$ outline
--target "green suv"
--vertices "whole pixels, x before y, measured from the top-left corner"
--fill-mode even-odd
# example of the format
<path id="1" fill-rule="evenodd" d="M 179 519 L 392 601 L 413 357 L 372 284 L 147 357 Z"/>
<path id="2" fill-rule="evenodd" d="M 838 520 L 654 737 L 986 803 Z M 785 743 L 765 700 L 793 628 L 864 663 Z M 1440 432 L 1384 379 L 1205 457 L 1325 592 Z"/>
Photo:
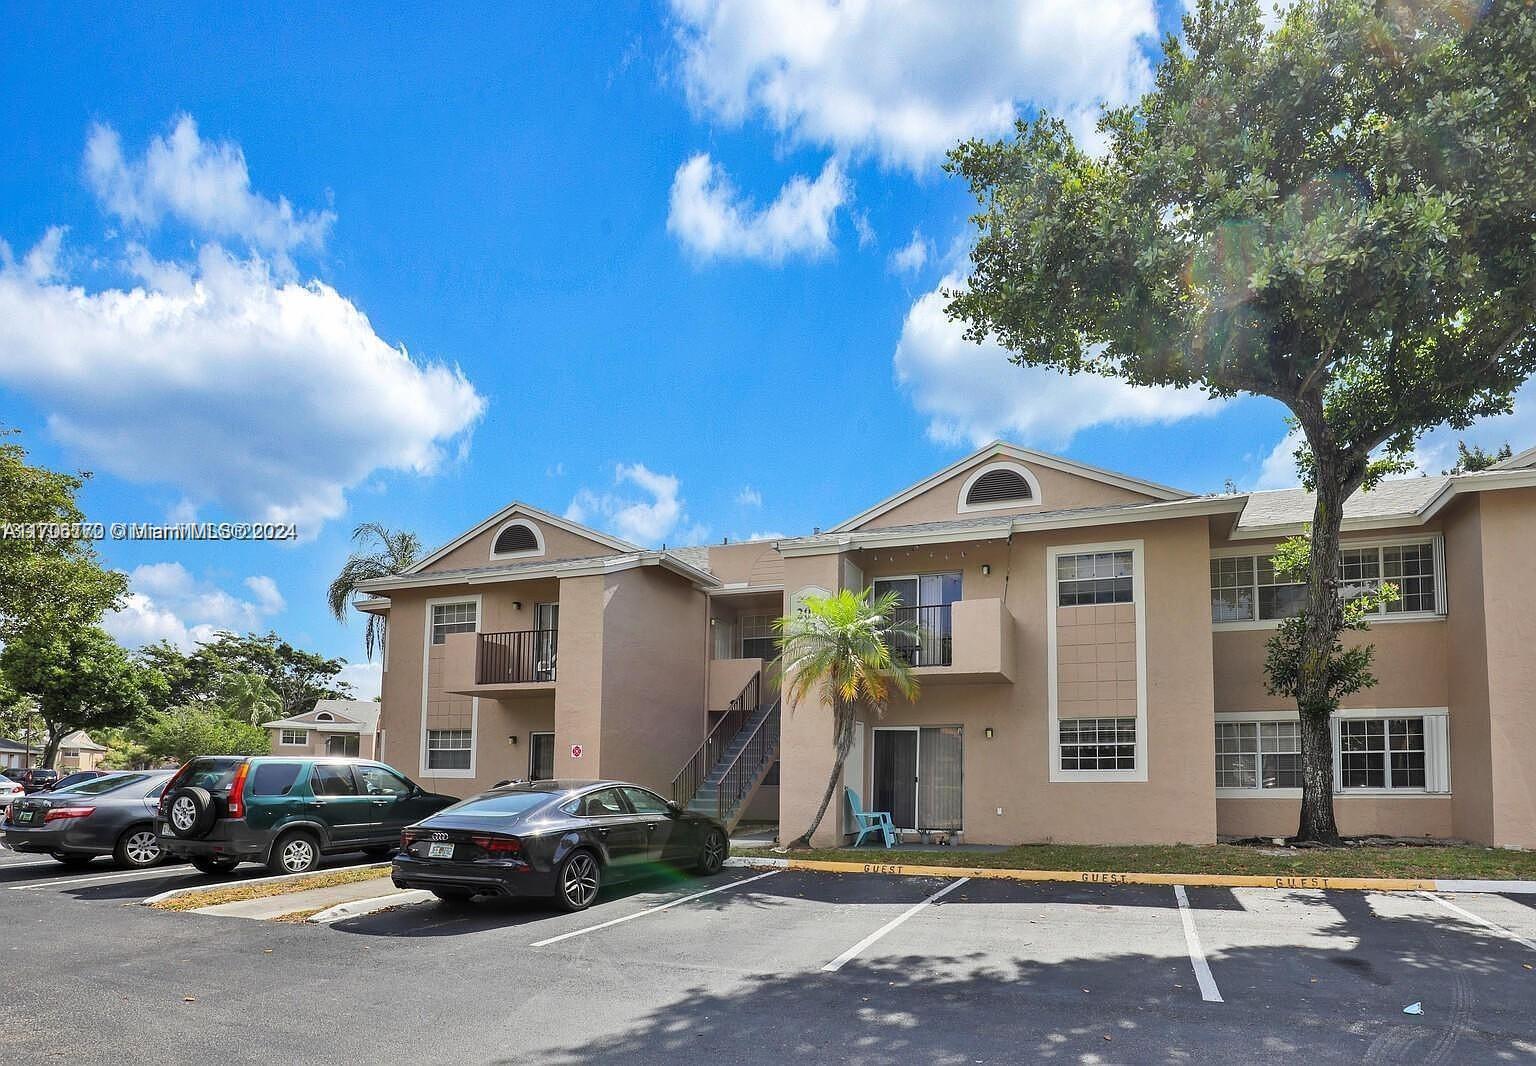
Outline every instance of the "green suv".
<path id="1" fill-rule="evenodd" d="M 457 802 L 455 798 L 426 792 L 393 768 L 374 761 L 330 757 L 206 756 L 192 759 L 177 772 L 163 792 L 158 809 L 157 828 L 161 848 L 172 857 L 185 857 L 203 873 L 227 872 L 243 861 L 263 863 L 275 874 L 303 873 L 315 868 L 323 854 L 362 851 L 373 857 L 385 857 L 398 847 L 402 828 Z"/>

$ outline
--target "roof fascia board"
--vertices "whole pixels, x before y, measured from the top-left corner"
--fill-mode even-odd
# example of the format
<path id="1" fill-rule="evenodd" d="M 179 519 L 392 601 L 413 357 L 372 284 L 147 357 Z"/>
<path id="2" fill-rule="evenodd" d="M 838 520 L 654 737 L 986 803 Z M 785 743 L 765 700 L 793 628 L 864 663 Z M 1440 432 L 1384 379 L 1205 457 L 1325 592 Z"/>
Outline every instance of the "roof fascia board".
<path id="1" fill-rule="evenodd" d="M 1190 498 L 1190 494 L 1181 490 L 1106 470 L 1064 458 L 998 441 L 994 441 L 907 488 L 829 529 L 830 534 L 846 532 L 916 497 L 935 485 L 995 458 L 1008 458 L 1019 462 L 1032 463 L 1148 495 L 1167 501 Z"/>
<path id="2" fill-rule="evenodd" d="M 551 577 L 576 577 L 619 572 L 641 566 L 660 566 L 678 574 L 702 588 L 712 588 L 720 584 L 714 577 L 666 553 L 653 551 L 603 558 L 581 566 L 562 565 L 558 560 L 541 567 L 526 567 L 514 570 L 486 571 L 468 574 L 458 573 L 429 574 L 377 579 L 359 584 L 366 591 L 389 591 L 448 585 L 479 585 L 512 581 L 536 580 Z"/>
<path id="3" fill-rule="evenodd" d="M 631 553 L 643 550 L 640 546 L 621 540 L 522 502 L 515 501 L 500 511 L 492 515 L 449 543 L 441 547 L 406 571 L 403 576 L 415 574 L 487 530 L 515 516 L 526 517 L 593 541 L 621 553 Z"/>

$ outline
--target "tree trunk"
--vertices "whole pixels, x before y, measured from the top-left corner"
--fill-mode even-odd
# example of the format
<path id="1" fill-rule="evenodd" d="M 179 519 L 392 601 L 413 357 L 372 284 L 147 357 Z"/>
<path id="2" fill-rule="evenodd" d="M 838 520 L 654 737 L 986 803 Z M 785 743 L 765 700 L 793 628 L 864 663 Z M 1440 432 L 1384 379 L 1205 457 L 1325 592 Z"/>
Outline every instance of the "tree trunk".
<path id="1" fill-rule="evenodd" d="M 57 730 L 50 723 L 47 727 L 47 737 L 41 759 L 37 765 L 47 768 L 52 766 L 57 755 L 60 744 L 67 730 Z"/>
<path id="2" fill-rule="evenodd" d="M 1344 623 L 1339 594 L 1340 533 L 1344 500 L 1360 484 L 1364 465 L 1338 455 L 1319 409 L 1313 419 L 1301 419 L 1315 460 L 1315 504 L 1311 533 L 1307 599 L 1304 611 L 1296 696 L 1301 727 L 1303 796 L 1296 840 L 1329 845 L 1341 844 L 1333 808 L 1333 759 L 1330 720 L 1338 702 L 1331 688 L 1330 668 L 1335 640 Z"/>
<path id="3" fill-rule="evenodd" d="M 853 741 L 853 721 L 852 708 L 839 698 L 834 698 L 834 715 L 836 734 L 835 759 L 823 797 L 812 821 L 803 834 L 789 843 L 787 850 L 810 849 L 812 839 L 822 820 L 841 782 L 842 770 Z"/>

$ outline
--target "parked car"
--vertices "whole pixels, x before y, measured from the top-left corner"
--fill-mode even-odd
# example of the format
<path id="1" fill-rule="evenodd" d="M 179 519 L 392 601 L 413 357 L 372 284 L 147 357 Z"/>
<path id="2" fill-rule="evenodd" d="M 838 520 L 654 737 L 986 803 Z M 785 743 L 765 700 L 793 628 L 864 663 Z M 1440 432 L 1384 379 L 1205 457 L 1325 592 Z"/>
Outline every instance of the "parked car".
<path id="1" fill-rule="evenodd" d="M 21 784 L 26 794 L 32 794 L 49 788 L 56 784 L 60 776 L 57 770 L 47 768 L 36 767 L 32 768 L 14 768 L 6 770 L 4 775 Z"/>
<path id="2" fill-rule="evenodd" d="M 454 798 L 427 792 L 392 767 L 379 762 L 349 758 L 207 756 L 193 759 L 177 771 L 159 804 L 158 825 L 161 846 L 171 854 L 188 858 L 197 869 L 210 873 L 227 872 L 243 861 L 265 863 L 275 874 L 302 873 L 315 868 L 323 854 L 357 851 L 386 858 L 397 847 L 403 828 L 454 803 Z"/>
<path id="3" fill-rule="evenodd" d="M 7 807 L 15 799 L 25 794 L 25 790 L 21 783 L 6 776 L 0 774 L 0 809 Z"/>
<path id="4" fill-rule="evenodd" d="M 47 790 L 56 790 L 74 785 L 81 782 L 105 776 L 115 772 L 106 770 L 84 770 L 73 772 L 58 779 Z"/>
<path id="5" fill-rule="evenodd" d="M 590 906 L 604 882 L 627 879 L 662 864 L 713 874 L 719 870 L 729 849 L 726 828 L 714 818 L 684 810 L 640 785 L 614 781 L 536 781 L 517 783 L 483 792 L 405 829 L 392 868 L 392 881 L 402 889 L 427 889 L 444 901 L 466 901 L 477 895 L 552 897 L 564 910 L 577 911 Z"/>
<path id="6" fill-rule="evenodd" d="M 4 842 L 15 851 L 45 853 L 68 866 L 82 866 L 101 855 L 111 855 L 119 867 L 136 869 L 157 866 L 166 859 L 154 826 L 156 807 L 172 772 L 163 771 L 128 771 L 99 775 L 72 785 L 13 800 L 8 807 L 3 824 Z"/>

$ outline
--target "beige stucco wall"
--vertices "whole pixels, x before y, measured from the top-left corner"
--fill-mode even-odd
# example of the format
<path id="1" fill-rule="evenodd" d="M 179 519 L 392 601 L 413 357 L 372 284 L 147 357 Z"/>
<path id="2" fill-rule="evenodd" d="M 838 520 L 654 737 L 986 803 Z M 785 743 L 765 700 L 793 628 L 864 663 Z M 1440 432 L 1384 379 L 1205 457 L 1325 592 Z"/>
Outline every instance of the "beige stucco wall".
<path id="1" fill-rule="evenodd" d="M 1003 516 L 1007 514 L 1142 502 L 1147 502 L 1152 497 L 1099 481 L 1038 464 L 1021 463 L 1038 481 L 1040 488 L 1039 498 L 1027 506 L 961 513 L 959 509 L 961 489 L 977 468 L 973 468 L 947 479 L 858 527 L 867 528 L 954 519 L 964 517 Z"/>
<path id="2" fill-rule="evenodd" d="M 711 572 L 722 584 L 731 585 L 744 582 L 751 585 L 777 585 L 783 582 L 784 561 L 775 549 L 776 541 L 757 541 L 723 545 L 710 545 L 708 556 L 708 566 Z"/>
<path id="3" fill-rule="evenodd" d="M 1536 847 L 1536 768 L 1531 754 L 1536 751 L 1536 612 L 1531 605 L 1536 602 L 1536 489 L 1508 489 L 1480 494 L 1480 520 L 1483 549 L 1483 593 L 1488 659 L 1493 841 L 1498 846 Z"/>
<path id="4" fill-rule="evenodd" d="M 1341 833 L 1348 836 L 1371 835 L 1448 838 L 1460 836 L 1453 823 L 1453 797 L 1420 795 L 1408 797 L 1347 796 L 1335 798 L 1335 813 Z M 1225 837 L 1290 837 L 1296 833 L 1299 822 L 1300 801 L 1296 799 L 1272 798 L 1217 799 L 1218 832 Z"/>
<path id="5" fill-rule="evenodd" d="M 281 734 L 280 730 L 268 730 L 271 736 L 271 751 L 273 755 L 296 756 L 323 756 L 327 754 L 326 746 L 327 738 L 331 735 L 320 730 L 312 730 L 307 733 L 307 743 L 300 745 L 288 745 L 280 742 Z M 373 734 L 360 734 L 358 758 L 375 759 L 375 738 Z M 414 776 L 414 770 L 403 767 L 397 767 L 409 775 Z"/>
<path id="6" fill-rule="evenodd" d="M 1445 621 L 1377 622 L 1368 632 L 1344 634 L 1347 647 L 1368 643 L 1376 645 L 1375 673 L 1379 684 L 1344 698 L 1340 704 L 1346 708 L 1448 707 L 1448 628 Z M 1293 710 L 1295 702 L 1266 692 L 1263 669 L 1267 640 L 1274 634 L 1274 629 L 1213 631 L 1215 699 L 1217 711 Z M 1207 578 L 1207 631 L 1211 630 Z"/>
<path id="7" fill-rule="evenodd" d="M 1011 542 L 935 546 L 918 550 L 865 553 L 859 560 L 866 582 L 879 575 L 960 569 L 963 598 L 997 596 L 1013 617 L 1015 683 L 934 684 L 924 688 L 916 704 L 895 701 L 882 718 L 864 712 L 864 725 L 960 725 L 964 731 L 964 822 L 967 841 L 1208 842 L 1215 839 L 1213 703 L 1208 587 L 1209 533 L 1204 519 L 1016 537 Z M 1148 780 L 1144 782 L 1051 782 L 1046 684 L 1047 622 L 1046 549 L 1053 545 L 1081 545 L 1143 539 L 1147 606 Z M 792 837 L 807 823 L 831 767 L 831 716 L 822 708 L 801 706 L 786 714 L 781 794 L 781 836 Z M 788 560 L 786 590 L 791 592 L 806 583 L 829 587 L 838 572 L 833 556 Z M 817 839 L 824 843 L 837 840 L 836 819 L 829 818 Z M 866 734 L 865 759 L 872 760 L 872 736 Z M 866 792 L 872 767 L 866 762 Z"/>
<path id="8" fill-rule="evenodd" d="M 780 839 L 787 842 L 802 833 L 809 825 L 827 785 L 835 757 L 832 713 L 829 706 L 815 692 L 796 702 L 785 692 L 781 709 Z M 831 554 L 785 560 L 785 612 L 797 592 L 810 586 L 828 591 L 838 591 L 838 556 Z M 817 843 L 830 844 L 841 840 L 842 803 L 833 801 L 815 839 Z"/>
<path id="9" fill-rule="evenodd" d="M 1134 717 L 1137 712 L 1137 638 L 1135 604 L 1057 607 L 1058 717 Z"/>
<path id="10" fill-rule="evenodd" d="M 538 556 L 521 556 L 504 561 L 509 565 L 618 554 L 615 549 L 533 518 L 515 517 L 537 528 L 544 541 L 545 552 Z M 492 566 L 501 561 L 491 559 L 490 554 L 495 536 L 506 522 L 498 523 L 447 554 L 422 571 L 423 573 L 444 570 Z"/>
<path id="11" fill-rule="evenodd" d="M 1450 776 L 1453 799 L 1453 835 L 1468 840 L 1491 841 L 1494 835 L 1488 673 L 1488 645 L 1483 593 L 1484 577 L 1480 497 L 1475 496 L 1455 502 L 1446 516 L 1445 527 L 1448 613 L 1447 620 L 1447 693 L 1449 710 Z"/>

